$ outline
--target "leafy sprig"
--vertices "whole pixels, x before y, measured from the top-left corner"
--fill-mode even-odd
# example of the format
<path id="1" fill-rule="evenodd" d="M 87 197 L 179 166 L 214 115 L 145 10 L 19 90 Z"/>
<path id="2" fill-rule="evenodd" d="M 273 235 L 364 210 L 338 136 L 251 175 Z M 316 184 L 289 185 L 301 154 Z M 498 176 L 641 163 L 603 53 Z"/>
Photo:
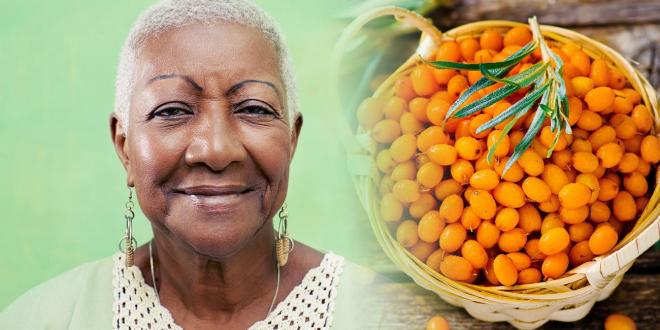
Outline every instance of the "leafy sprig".
<path id="1" fill-rule="evenodd" d="M 564 130 L 566 134 L 572 134 L 568 118 L 568 101 L 565 84 L 562 74 L 563 62 L 547 45 L 541 33 L 536 17 L 531 17 L 529 21 L 534 39 L 501 62 L 475 64 L 445 61 L 424 61 L 429 65 L 439 69 L 476 70 L 480 71 L 484 76 L 461 94 L 459 98 L 451 105 L 445 117 L 445 121 L 450 118 L 462 118 L 467 117 L 497 102 L 522 89 L 534 85 L 526 95 L 501 113 L 477 128 L 476 132 L 481 133 L 509 120 L 487 155 L 487 161 L 491 164 L 496 149 L 504 138 L 511 130 L 518 120 L 525 116 L 538 101 L 530 126 L 523 138 L 514 149 L 513 153 L 505 165 L 502 175 L 504 176 L 511 167 L 529 147 L 541 129 L 546 118 L 550 118 L 550 129 L 555 135 L 546 155 L 550 157 Z M 533 52 L 536 47 L 540 47 L 542 60 L 523 71 L 505 78 L 506 74 L 526 57 Z M 475 93 L 496 83 L 502 83 L 501 87 L 468 104 L 463 104 Z"/>

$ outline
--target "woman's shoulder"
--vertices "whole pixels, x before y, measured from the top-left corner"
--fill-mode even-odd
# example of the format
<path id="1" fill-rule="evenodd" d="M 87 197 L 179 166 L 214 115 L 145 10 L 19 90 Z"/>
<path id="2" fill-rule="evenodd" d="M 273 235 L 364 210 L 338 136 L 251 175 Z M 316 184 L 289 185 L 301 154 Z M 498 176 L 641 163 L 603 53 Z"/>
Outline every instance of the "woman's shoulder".
<path id="1" fill-rule="evenodd" d="M 34 287 L 18 298 L 0 313 L 0 329 L 59 329 L 96 328 L 99 323 L 105 329 L 112 324 L 111 308 L 112 304 L 112 277 L 113 257 L 107 257 L 95 261 L 87 262 Z"/>

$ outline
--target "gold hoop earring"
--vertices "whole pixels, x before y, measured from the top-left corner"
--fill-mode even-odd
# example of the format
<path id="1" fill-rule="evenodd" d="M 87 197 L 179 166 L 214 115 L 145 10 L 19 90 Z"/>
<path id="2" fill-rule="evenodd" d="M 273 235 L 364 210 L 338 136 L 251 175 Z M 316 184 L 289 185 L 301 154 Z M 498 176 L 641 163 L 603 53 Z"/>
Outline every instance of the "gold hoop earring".
<path id="1" fill-rule="evenodd" d="M 137 245 L 137 240 L 133 236 L 132 225 L 132 221 L 135 215 L 133 208 L 134 208 L 134 203 L 132 200 L 133 195 L 130 186 L 128 200 L 125 204 L 125 209 L 124 213 L 125 223 L 126 228 L 124 237 L 120 240 L 119 245 L 119 250 L 125 254 L 125 263 L 126 267 L 134 266 L 134 252 Z"/>
<path id="2" fill-rule="evenodd" d="M 280 267 L 286 265 L 288 258 L 289 253 L 293 250 L 294 246 L 294 242 L 288 235 L 288 214 L 286 210 L 286 203 L 284 203 L 278 214 L 279 222 L 278 229 L 275 246 L 277 262 Z"/>

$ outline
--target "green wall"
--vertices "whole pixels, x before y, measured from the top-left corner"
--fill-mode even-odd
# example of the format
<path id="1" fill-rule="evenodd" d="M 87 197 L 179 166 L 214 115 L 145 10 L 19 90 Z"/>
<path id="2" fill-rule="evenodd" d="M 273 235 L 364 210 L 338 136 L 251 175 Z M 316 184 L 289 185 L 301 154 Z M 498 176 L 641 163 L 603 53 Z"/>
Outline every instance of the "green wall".
<path id="1" fill-rule="evenodd" d="M 115 252 L 123 231 L 123 207 L 127 194 L 123 169 L 117 159 L 109 137 L 108 116 L 113 106 L 115 70 L 120 47 L 137 15 L 153 1 L 140 0 L 94 1 L 21 1 L 0 1 L 0 112 L 0 216 L 3 222 L 0 231 L 0 309 L 31 287 L 80 263 L 110 255 Z M 337 10 L 335 1 L 297 1 L 259 0 L 260 4 L 278 20 L 289 42 L 298 78 L 301 107 L 305 120 L 299 147 L 292 166 L 289 198 L 290 230 L 295 238 L 323 250 L 331 250 L 358 261 L 368 258 L 365 247 L 372 238 L 345 168 L 344 153 L 337 140 L 332 122 L 335 109 L 329 95 L 332 71 L 328 64 L 334 41 L 340 30 L 340 25 L 329 20 L 329 13 Z M 135 230 L 138 241 L 143 243 L 152 236 L 145 217 L 139 213 Z"/>

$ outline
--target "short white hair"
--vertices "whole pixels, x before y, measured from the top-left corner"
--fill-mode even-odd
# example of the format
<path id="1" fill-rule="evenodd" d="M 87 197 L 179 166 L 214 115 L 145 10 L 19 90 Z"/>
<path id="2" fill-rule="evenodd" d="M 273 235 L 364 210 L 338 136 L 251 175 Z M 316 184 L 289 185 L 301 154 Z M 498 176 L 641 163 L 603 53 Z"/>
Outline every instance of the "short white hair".
<path id="1" fill-rule="evenodd" d="M 278 56 L 279 69 L 285 90 L 286 100 L 290 126 L 294 125 L 292 120 L 297 112 L 297 100 L 296 87 L 290 55 L 277 25 L 273 18 L 250 0 L 162 0 L 143 11 L 134 24 L 125 41 L 120 56 L 116 79 L 116 90 L 114 112 L 126 128 L 128 124 L 128 114 L 131 106 L 130 102 L 131 94 L 135 84 L 138 56 L 146 41 L 170 29 L 195 24 L 211 24 L 219 22 L 234 23 L 256 29 L 272 44 Z"/>

